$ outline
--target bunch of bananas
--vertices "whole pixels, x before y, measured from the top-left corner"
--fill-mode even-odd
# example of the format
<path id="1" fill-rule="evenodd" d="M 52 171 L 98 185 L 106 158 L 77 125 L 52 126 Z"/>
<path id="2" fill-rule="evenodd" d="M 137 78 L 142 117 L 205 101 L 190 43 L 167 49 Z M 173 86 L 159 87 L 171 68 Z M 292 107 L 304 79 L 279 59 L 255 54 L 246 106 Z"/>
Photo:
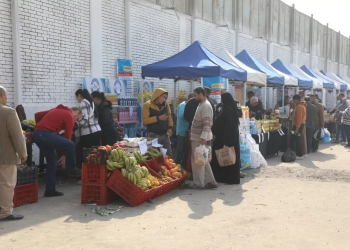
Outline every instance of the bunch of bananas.
<path id="1" fill-rule="evenodd" d="M 148 170 L 146 167 L 136 164 L 136 159 L 133 157 L 126 157 L 125 160 L 125 165 L 126 167 L 121 169 L 121 172 L 124 178 L 128 179 L 131 182 L 138 187 L 144 189 L 142 190 L 147 190 L 151 185 L 151 183 L 146 177 L 150 175 Z"/>
<path id="2" fill-rule="evenodd" d="M 149 180 L 152 186 L 157 186 L 155 187 L 160 186 L 159 180 L 155 177 L 151 175 L 148 175 L 146 178 Z"/>
<path id="3" fill-rule="evenodd" d="M 151 147 L 150 147 L 147 153 L 145 154 L 148 158 L 152 159 L 157 158 L 163 155 L 162 154 L 162 153 L 155 149 Z"/>
<path id="4" fill-rule="evenodd" d="M 127 157 L 125 150 L 122 148 L 118 148 L 112 150 L 108 160 L 106 161 L 107 163 L 107 169 L 111 171 L 113 171 L 118 168 L 120 169 L 124 167 L 125 162 L 125 158 Z"/>
<path id="5" fill-rule="evenodd" d="M 141 151 L 137 151 L 133 153 L 133 155 L 136 159 L 137 162 L 145 162 L 147 159 L 147 157 L 143 157 L 140 152 Z"/>

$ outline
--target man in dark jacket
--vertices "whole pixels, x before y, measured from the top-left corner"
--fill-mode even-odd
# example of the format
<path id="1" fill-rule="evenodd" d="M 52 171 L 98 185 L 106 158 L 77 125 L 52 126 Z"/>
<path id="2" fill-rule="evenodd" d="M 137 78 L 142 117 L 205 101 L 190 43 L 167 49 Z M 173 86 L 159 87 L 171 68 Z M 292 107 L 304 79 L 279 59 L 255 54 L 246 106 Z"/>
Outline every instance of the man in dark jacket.
<path id="1" fill-rule="evenodd" d="M 305 96 L 306 106 L 306 134 L 307 150 L 307 154 L 309 154 L 311 150 L 313 134 L 314 134 L 314 117 L 316 113 L 316 106 L 311 103 L 310 101 L 310 97 L 308 95 L 306 98 Z"/>
<path id="2" fill-rule="evenodd" d="M 217 104 L 216 100 L 215 100 L 211 98 L 210 99 L 211 89 L 208 87 L 204 87 L 204 88 L 206 92 L 206 97 L 210 104 L 211 104 L 213 112 L 213 117 L 216 117 L 215 112 L 216 108 L 215 110 L 215 105 Z"/>
<path id="3" fill-rule="evenodd" d="M 172 158 L 172 152 L 170 140 L 173 130 L 172 131 L 173 125 L 172 116 L 170 107 L 167 101 L 168 96 L 168 92 L 161 88 L 159 88 L 154 91 L 151 100 L 147 101 L 143 106 L 143 115 L 142 113 L 143 124 L 147 125 L 148 135 L 149 138 L 152 139 L 158 138 L 158 142 L 163 145 L 163 148 L 167 149 L 167 154 Z"/>
<path id="4" fill-rule="evenodd" d="M 314 94 L 310 94 L 310 100 L 313 105 L 315 105 L 316 109 L 316 113 L 314 117 L 314 133 L 319 130 L 319 129 L 324 128 L 324 109 L 322 105 L 317 100 L 315 95 Z M 319 141 L 317 140 L 313 137 L 312 147 L 311 152 L 317 152 L 318 150 L 319 145 Z"/>

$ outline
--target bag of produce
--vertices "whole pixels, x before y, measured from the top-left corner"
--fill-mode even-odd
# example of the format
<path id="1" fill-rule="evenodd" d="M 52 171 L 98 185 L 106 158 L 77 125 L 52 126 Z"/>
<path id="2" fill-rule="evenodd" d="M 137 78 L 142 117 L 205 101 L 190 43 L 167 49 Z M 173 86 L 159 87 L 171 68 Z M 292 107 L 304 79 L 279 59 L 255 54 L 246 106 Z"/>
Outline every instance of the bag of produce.
<path id="1" fill-rule="evenodd" d="M 198 166 L 204 166 L 208 163 L 209 159 L 209 149 L 204 145 L 200 145 L 200 146 L 196 148 L 194 153 L 195 159 L 195 164 Z"/>
<path id="2" fill-rule="evenodd" d="M 329 131 L 326 129 L 324 129 L 324 137 L 322 138 L 322 142 L 327 143 L 331 142 L 331 139 Z"/>

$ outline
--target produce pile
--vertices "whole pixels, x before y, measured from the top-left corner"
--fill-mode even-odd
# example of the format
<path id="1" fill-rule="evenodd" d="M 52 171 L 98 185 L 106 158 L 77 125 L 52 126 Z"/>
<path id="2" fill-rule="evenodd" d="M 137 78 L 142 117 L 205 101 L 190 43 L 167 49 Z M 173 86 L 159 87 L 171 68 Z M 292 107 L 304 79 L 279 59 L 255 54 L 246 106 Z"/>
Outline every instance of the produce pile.
<path id="1" fill-rule="evenodd" d="M 163 155 L 155 149 L 150 148 L 148 153 L 144 156 L 141 155 L 140 150 L 133 153 L 127 154 L 123 148 L 116 148 L 111 150 L 106 162 L 106 166 L 109 171 L 113 171 L 117 170 L 121 171 L 123 177 L 127 179 L 136 186 L 144 190 L 147 190 L 151 188 L 160 186 L 172 181 L 180 178 L 186 175 L 186 171 L 181 171 L 181 165 L 173 163 L 173 159 L 167 158 L 165 166 L 159 165 L 161 170 L 157 173 L 161 176 L 159 177 L 153 176 L 149 171 L 147 167 L 138 165 L 138 163 L 143 163 L 149 158 L 153 159 L 158 158 Z"/>

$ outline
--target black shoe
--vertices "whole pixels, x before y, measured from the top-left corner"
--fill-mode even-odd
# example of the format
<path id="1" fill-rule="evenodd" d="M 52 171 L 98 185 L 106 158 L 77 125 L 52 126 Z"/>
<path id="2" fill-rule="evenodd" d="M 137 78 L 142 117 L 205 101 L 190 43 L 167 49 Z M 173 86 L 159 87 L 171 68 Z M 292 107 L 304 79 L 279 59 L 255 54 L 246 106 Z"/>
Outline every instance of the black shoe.
<path id="1" fill-rule="evenodd" d="M 56 190 L 52 191 L 45 191 L 44 196 L 45 197 L 50 197 L 63 196 L 64 194 L 64 193 L 56 191 Z"/>
<path id="2" fill-rule="evenodd" d="M 23 216 L 21 215 L 17 215 L 14 214 L 10 215 L 4 218 L 0 219 L 0 221 L 8 221 L 15 220 L 19 220 L 23 219 Z"/>
<path id="3" fill-rule="evenodd" d="M 75 168 L 75 169 L 68 172 L 68 176 L 71 177 L 81 177 L 81 172 L 83 172 L 79 169 Z"/>

